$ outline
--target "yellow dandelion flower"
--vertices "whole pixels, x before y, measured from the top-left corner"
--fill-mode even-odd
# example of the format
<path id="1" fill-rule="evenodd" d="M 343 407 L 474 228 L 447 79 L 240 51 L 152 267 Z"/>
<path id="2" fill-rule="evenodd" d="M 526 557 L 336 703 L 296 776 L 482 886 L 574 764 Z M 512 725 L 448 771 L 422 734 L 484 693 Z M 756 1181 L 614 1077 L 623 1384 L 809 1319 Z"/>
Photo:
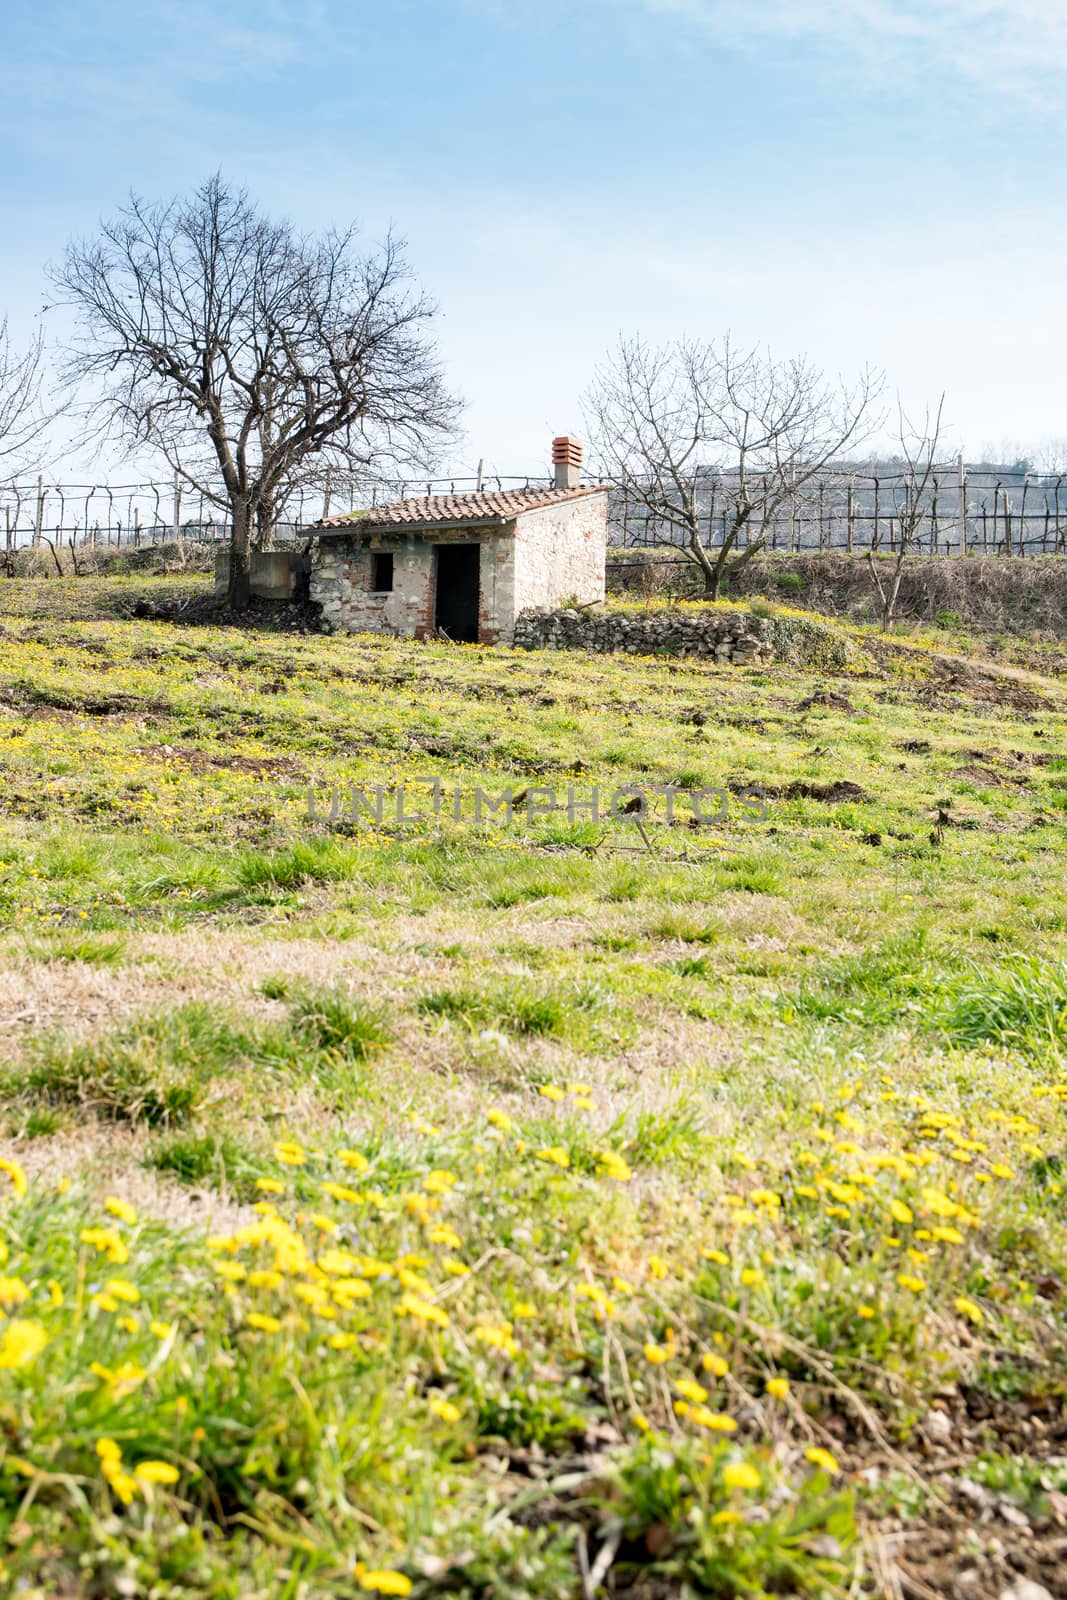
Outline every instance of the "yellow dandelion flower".
<path id="1" fill-rule="evenodd" d="M 351 1149 L 346 1149 L 339 1152 L 338 1158 L 348 1169 L 362 1173 L 368 1171 L 370 1167 L 370 1163 L 367 1157 L 357 1150 Z"/>
<path id="2" fill-rule="evenodd" d="M 443 1309 L 410 1293 L 404 1293 L 397 1303 L 395 1314 L 399 1317 L 411 1317 L 417 1321 L 447 1328 L 450 1319 Z"/>
<path id="3" fill-rule="evenodd" d="M 37 1321 L 15 1319 L 8 1323 L 0 1338 L 0 1370 L 15 1370 L 31 1365 L 47 1344 L 48 1336 L 43 1326 Z"/>
<path id="4" fill-rule="evenodd" d="M 137 1464 L 134 1469 L 135 1476 L 141 1483 L 151 1486 L 168 1486 L 177 1482 L 180 1475 L 178 1471 L 172 1464 L 158 1460 L 146 1460 Z"/>
<path id="5" fill-rule="evenodd" d="M 773 1377 L 766 1380 L 765 1387 L 766 1393 L 776 1400 L 784 1402 L 790 1391 L 789 1381 L 781 1377 Z"/>
<path id="6" fill-rule="evenodd" d="M 500 1131 L 505 1133 L 513 1131 L 514 1126 L 513 1119 L 504 1111 L 491 1107 L 486 1113 L 486 1120 Z"/>
<path id="7" fill-rule="evenodd" d="M 545 1148 L 537 1152 L 537 1159 L 564 1168 L 570 1168 L 570 1158 L 568 1153 L 564 1148 L 558 1146 Z"/>
<path id="8" fill-rule="evenodd" d="M 517 1355 L 518 1347 L 514 1340 L 510 1322 L 499 1325 L 479 1324 L 474 1328 L 474 1337 L 476 1341 L 511 1356 Z"/>
<path id="9" fill-rule="evenodd" d="M 704 1247 L 701 1252 L 702 1258 L 721 1266 L 725 1266 L 729 1265 L 730 1259 L 729 1255 L 720 1249 L 712 1247 Z"/>
<path id="10" fill-rule="evenodd" d="M 722 1473 L 722 1481 L 725 1488 L 729 1490 L 749 1491 L 758 1489 L 762 1483 L 758 1470 L 746 1461 L 728 1462 L 724 1467 Z"/>
<path id="11" fill-rule="evenodd" d="M 246 1276 L 246 1269 L 237 1261 L 218 1261 L 213 1263 L 213 1269 L 217 1275 L 227 1281 L 235 1283 L 243 1281 Z"/>
<path id="12" fill-rule="evenodd" d="M 104 1209 L 111 1215 L 130 1226 L 137 1223 L 137 1212 L 131 1204 L 117 1197 L 111 1196 L 104 1201 Z"/>
<path id="13" fill-rule="evenodd" d="M 832 1475 L 837 1474 L 840 1470 L 839 1464 L 834 1456 L 827 1450 L 818 1446 L 811 1446 L 804 1451 L 805 1458 L 808 1462 Z"/>
<path id="14" fill-rule="evenodd" d="M 429 1401 L 429 1409 L 436 1416 L 447 1423 L 455 1423 L 461 1419 L 461 1411 L 454 1403 L 441 1396 L 433 1396 Z"/>
<path id="15" fill-rule="evenodd" d="M 364 1571 L 358 1575 L 360 1584 L 364 1590 L 390 1596 L 408 1596 L 412 1589 L 411 1580 L 401 1573 L 390 1569 Z"/>
<path id="16" fill-rule="evenodd" d="M 286 1192 L 286 1186 L 281 1180 L 268 1176 L 256 1178 L 255 1185 L 256 1189 L 268 1193 L 281 1194 Z"/>
<path id="17" fill-rule="evenodd" d="M 726 1376 L 729 1371 L 729 1364 L 723 1357 L 713 1352 L 708 1351 L 702 1355 L 701 1362 L 703 1369 L 714 1376 L 721 1378 Z"/>
<path id="18" fill-rule="evenodd" d="M 23 1280 L 17 1277 L 0 1277 L 0 1306 L 6 1311 L 12 1310 L 30 1298 L 30 1290 Z"/>
<path id="19" fill-rule="evenodd" d="M 974 1301 L 961 1295 L 955 1299 L 954 1304 L 956 1311 L 979 1327 L 985 1320 L 983 1311 Z"/>
<path id="20" fill-rule="evenodd" d="M 538 1092 L 540 1096 L 557 1103 L 565 1100 L 565 1090 L 557 1085 L 550 1083 L 540 1087 Z"/>
<path id="21" fill-rule="evenodd" d="M 105 1464 L 104 1475 L 111 1491 L 123 1505 L 129 1506 L 132 1502 L 138 1487 L 137 1480 L 129 1474 L 119 1469 L 108 1471 Z"/>
<path id="22" fill-rule="evenodd" d="M 442 1169 L 433 1170 L 423 1179 L 422 1186 L 425 1191 L 432 1195 L 441 1195 L 449 1193 L 458 1181 L 456 1175 L 450 1171 Z"/>
<path id="23" fill-rule="evenodd" d="M 282 1326 L 281 1321 L 276 1317 L 266 1314 L 252 1311 L 247 1314 L 246 1321 L 249 1326 L 256 1330 L 268 1333 L 276 1333 L 280 1331 Z"/>
<path id="24" fill-rule="evenodd" d="M 723 1413 L 716 1413 L 703 1406 L 694 1406 L 689 1413 L 689 1420 L 701 1427 L 713 1432 L 732 1433 L 737 1430 L 738 1425 L 735 1419 Z"/>
<path id="25" fill-rule="evenodd" d="M 674 1386 L 677 1392 L 686 1399 L 695 1403 L 700 1404 L 706 1401 L 708 1397 L 708 1391 L 698 1382 L 689 1378 L 683 1378 L 676 1381 Z"/>
<path id="26" fill-rule="evenodd" d="M 9 1158 L 0 1158 L 0 1172 L 6 1175 L 9 1179 L 16 1198 L 21 1200 L 28 1191 L 28 1182 L 24 1170 L 19 1163 Z"/>
<path id="27" fill-rule="evenodd" d="M 121 1278 L 112 1278 L 105 1283 L 105 1292 L 117 1299 L 132 1304 L 138 1303 L 141 1297 L 138 1287 L 128 1280 Z"/>
<path id="28" fill-rule="evenodd" d="M 113 1229 L 97 1228 L 82 1229 L 79 1235 L 81 1242 L 92 1246 L 101 1253 L 106 1254 L 112 1265 L 125 1265 L 129 1258 L 129 1250 L 121 1238 Z"/>
<path id="29" fill-rule="evenodd" d="M 296 1167 L 306 1164 L 308 1155 L 304 1147 L 295 1141 L 280 1141 L 274 1144 L 273 1152 L 275 1159 L 284 1165 Z"/>

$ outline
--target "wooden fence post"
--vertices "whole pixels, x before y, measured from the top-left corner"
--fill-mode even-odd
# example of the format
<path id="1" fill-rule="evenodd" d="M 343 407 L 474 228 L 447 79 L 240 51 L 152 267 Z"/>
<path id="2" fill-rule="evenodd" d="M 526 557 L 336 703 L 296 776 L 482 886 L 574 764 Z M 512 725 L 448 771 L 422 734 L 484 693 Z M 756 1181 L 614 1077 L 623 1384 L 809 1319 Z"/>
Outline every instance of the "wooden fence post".
<path id="1" fill-rule="evenodd" d="M 45 501 L 43 482 L 43 475 L 39 475 L 37 481 L 37 493 L 34 529 L 32 539 L 32 548 L 36 550 L 40 545 L 43 530 Z"/>
<path id="2" fill-rule="evenodd" d="M 184 564 L 184 553 L 182 548 L 180 519 L 181 509 L 182 488 L 180 474 L 176 471 L 174 477 L 173 504 L 173 539 L 177 549 L 179 558 Z"/>

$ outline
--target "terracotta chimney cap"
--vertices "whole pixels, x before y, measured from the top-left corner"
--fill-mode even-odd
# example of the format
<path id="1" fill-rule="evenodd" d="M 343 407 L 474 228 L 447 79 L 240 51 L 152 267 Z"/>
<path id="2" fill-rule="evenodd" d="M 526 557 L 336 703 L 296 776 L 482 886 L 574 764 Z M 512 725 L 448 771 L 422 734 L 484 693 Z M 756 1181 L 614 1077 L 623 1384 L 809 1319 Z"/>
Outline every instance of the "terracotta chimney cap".
<path id="1" fill-rule="evenodd" d="M 563 435 L 555 437 L 552 442 L 552 460 L 554 464 L 564 464 L 580 466 L 583 458 L 583 448 L 581 443 L 576 437 Z"/>

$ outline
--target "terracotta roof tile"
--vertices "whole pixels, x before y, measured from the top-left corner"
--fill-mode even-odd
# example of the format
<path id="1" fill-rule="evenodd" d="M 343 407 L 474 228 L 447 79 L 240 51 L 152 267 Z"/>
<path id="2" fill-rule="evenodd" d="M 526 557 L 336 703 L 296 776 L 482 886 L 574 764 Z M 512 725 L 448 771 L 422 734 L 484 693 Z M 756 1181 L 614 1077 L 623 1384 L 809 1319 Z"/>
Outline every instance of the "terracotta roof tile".
<path id="1" fill-rule="evenodd" d="M 462 494 L 441 494 L 428 497 L 408 499 L 352 513 L 322 519 L 312 526 L 324 530 L 358 529 L 367 532 L 393 528 L 408 529 L 428 528 L 441 523 L 497 523 L 510 520 L 523 512 L 565 502 L 596 493 L 606 492 L 603 485 L 590 485 L 573 489 L 535 488 L 516 490 Z"/>

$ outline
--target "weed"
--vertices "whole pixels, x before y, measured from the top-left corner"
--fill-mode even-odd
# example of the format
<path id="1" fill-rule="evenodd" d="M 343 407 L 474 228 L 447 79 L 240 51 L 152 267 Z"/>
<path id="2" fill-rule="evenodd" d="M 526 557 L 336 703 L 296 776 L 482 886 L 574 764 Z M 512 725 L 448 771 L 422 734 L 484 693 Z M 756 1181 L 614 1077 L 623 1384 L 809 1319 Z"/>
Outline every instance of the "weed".
<path id="1" fill-rule="evenodd" d="M 382 1010 L 354 999 L 342 990 L 305 988 L 298 991 L 290 1004 L 289 1013 L 293 1034 L 316 1050 L 330 1053 L 351 1061 L 366 1061 L 384 1049 L 391 1040 L 391 1030 Z"/>
<path id="2" fill-rule="evenodd" d="M 259 1197 L 255 1182 L 261 1167 L 249 1150 L 230 1135 L 175 1135 L 153 1144 L 145 1158 L 145 1167 L 175 1176 L 180 1182 L 190 1185 L 206 1185 L 227 1191 L 239 1200 L 249 1201 Z"/>
<path id="3" fill-rule="evenodd" d="M 44 963 L 53 962 L 77 962 L 99 966 L 113 966 L 122 962 L 126 951 L 126 940 L 75 930 L 67 933 L 58 933 L 45 942 L 29 942 L 26 947 L 27 953 L 32 960 Z"/>
<path id="4" fill-rule="evenodd" d="M 163 1126 L 188 1120 L 202 1105 L 212 1079 L 263 1054 L 271 1040 L 232 1023 L 208 1004 L 193 1003 L 143 1016 L 95 1040 L 77 1041 L 60 1034 L 44 1038 L 33 1052 L 30 1063 L 14 1083 L 47 1104 L 76 1107 L 107 1119 Z"/>

